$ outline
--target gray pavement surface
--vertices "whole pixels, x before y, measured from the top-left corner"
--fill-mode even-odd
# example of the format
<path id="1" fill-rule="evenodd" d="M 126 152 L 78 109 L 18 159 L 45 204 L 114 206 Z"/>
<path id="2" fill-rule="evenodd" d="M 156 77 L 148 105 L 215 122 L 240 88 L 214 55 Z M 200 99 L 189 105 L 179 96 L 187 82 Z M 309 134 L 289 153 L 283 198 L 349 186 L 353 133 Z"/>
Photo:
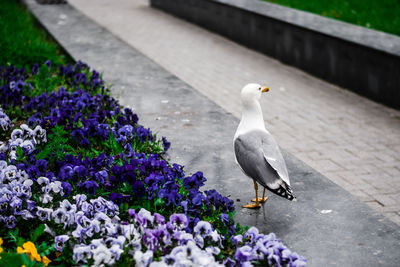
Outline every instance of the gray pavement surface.
<path id="1" fill-rule="evenodd" d="M 261 100 L 267 127 L 282 147 L 384 215 L 400 225 L 400 112 L 376 103 L 311 76 L 191 24 L 150 7 L 146 0 L 69 0 L 72 5 L 121 39 L 129 44 L 184 81 L 238 118 L 240 117 L 240 105 L 239 92 L 244 85 L 251 82 L 269 85 L 271 89 L 270 93 Z M 57 22 L 61 27 L 64 22 L 60 17 Z"/>
<path id="2" fill-rule="evenodd" d="M 246 225 L 256 225 L 263 233 L 274 232 L 293 250 L 307 257 L 309 266 L 398 266 L 400 243 L 400 227 L 369 207 L 323 176 L 288 153 L 284 152 L 293 187 L 299 202 L 290 202 L 277 196 L 271 196 L 261 210 L 247 210 L 239 207 L 253 196 L 252 182 L 245 178 L 234 162 L 232 146 L 232 137 L 238 123 L 238 119 L 184 82 L 97 24 L 69 5 L 38 5 L 32 0 L 26 0 L 31 10 L 74 58 L 85 61 L 98 70 L 103 71 L 105 80 L 114 84 L 114 94 L 119 95 L 122 104 L 134 107 L 140 118 L 139 122 L 157 131 L 160 136 L 167 136 L 172 143 L 170 153 L 172 160 L 185 165 L 187 174 L 201 169 L 208 179 L 206 187 L 215 189 L 235 200 L 237 210 L 236 221 Z"/>

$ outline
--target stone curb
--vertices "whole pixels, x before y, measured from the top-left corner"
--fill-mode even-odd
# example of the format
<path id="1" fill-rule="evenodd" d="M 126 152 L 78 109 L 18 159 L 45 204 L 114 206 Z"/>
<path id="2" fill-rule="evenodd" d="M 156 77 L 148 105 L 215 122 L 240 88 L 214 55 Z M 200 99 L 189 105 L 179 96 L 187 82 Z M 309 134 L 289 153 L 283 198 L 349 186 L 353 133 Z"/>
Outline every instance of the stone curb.
<path id="1" fill-rule="evenodd" d="M 400 37 L 346 23 L 305 12 L 256 0 L 150 0 L 152 6 L 194 23 L 225 36 L 237 42 L 275 58 L 287 64 L 292 65 L 309 73 L 374 100 L 395 108 L 400 109 Z"/>

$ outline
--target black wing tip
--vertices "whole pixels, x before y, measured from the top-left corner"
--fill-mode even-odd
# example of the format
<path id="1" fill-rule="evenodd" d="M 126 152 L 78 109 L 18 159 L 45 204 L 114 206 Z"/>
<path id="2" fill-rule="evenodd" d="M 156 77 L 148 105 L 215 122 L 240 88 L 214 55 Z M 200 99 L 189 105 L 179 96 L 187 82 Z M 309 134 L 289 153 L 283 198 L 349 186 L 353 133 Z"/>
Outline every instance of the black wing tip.
<path id="1" fill-rule="evenodd" d="M 285 187 L 281 185 L 276 189 L 267 188 L 270 190 L 270 191 L 278 195 L 291 201 L 296 202 L 297 200 L 295 196 L 293 196 L 293 192 L 290 186 L 286 184 L 285 183 L 286 189 Z"/>
<path id="2" fill-rule="evenodd" d="M 295 202 L 297 202 L 297 198 L 293 195 L 293 192 L 290 186 L 286 184 L 287 188 L 288 200 Z"/>
<path id="3" fill-rule="evenodd" d="M 293 196 L 291 192 L 287 192 L 287 196 L 282 196 L 285 197 L 289 200 L 295 202 L 297 201 L 297 198 L 294 196 Z"/>

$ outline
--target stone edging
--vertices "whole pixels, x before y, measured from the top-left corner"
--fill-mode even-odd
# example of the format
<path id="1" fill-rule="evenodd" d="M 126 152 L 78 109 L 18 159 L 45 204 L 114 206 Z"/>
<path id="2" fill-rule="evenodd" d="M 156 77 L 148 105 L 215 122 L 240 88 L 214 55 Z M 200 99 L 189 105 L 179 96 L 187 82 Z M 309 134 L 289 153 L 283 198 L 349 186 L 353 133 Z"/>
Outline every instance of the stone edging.
<path id="1" fill-rule="evenodd" d="M 400 109 L 400 37 L 346 23 L 305 12 L 257 0 L 150 0 L 152 6 L 163 10 L 225 36 L 233 40 L 281 61 L 287 64 L 292 65 L 318 77 L 395 108 Z"/>

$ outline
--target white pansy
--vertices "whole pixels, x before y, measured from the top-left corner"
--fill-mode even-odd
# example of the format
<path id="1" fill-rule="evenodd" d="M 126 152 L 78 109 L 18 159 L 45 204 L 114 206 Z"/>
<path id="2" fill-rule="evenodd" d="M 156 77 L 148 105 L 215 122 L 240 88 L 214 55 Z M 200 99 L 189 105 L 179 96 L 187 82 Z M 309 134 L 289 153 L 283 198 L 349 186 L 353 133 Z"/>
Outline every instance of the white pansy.
<path id="1" fill-rule="evenodd" d="M 59 193 L 62 189 L 61 183 L 62 184 L 60 181 L 55 181 L 53 182 L 52 182 L 49 184 L 51 188 L 51 190 L 55 193 Z"/>
<path id="2" fill-rule="evenodd" d="M 150 250 L 149 250 L 144 253 L 142 251 L 138 250 L 136 251 L 135 252 L 134 257 L 136 264 L 136 266 L 141 267 L 146 267 L 151 263 L 153 256 L 153 252 Z"/>
<path id="3" fill-rule="evenodd" d="M 49 183 L 49 179 L 46 177 L 42 176 L 37 179 L 37 183 L 40 185 L 45 184 L 43 185 L 48 185 Z"/>
<path id="4" fill-rule="evenodd" d="M 108 265 L 111 264 L 112 259 L 112 255 L 108 248 L 104 245 L 99 245 L 98 247 L 93 250 L 92 249 L 94 262 L 93 266 L 101 266 L 104 264 Z"/>

